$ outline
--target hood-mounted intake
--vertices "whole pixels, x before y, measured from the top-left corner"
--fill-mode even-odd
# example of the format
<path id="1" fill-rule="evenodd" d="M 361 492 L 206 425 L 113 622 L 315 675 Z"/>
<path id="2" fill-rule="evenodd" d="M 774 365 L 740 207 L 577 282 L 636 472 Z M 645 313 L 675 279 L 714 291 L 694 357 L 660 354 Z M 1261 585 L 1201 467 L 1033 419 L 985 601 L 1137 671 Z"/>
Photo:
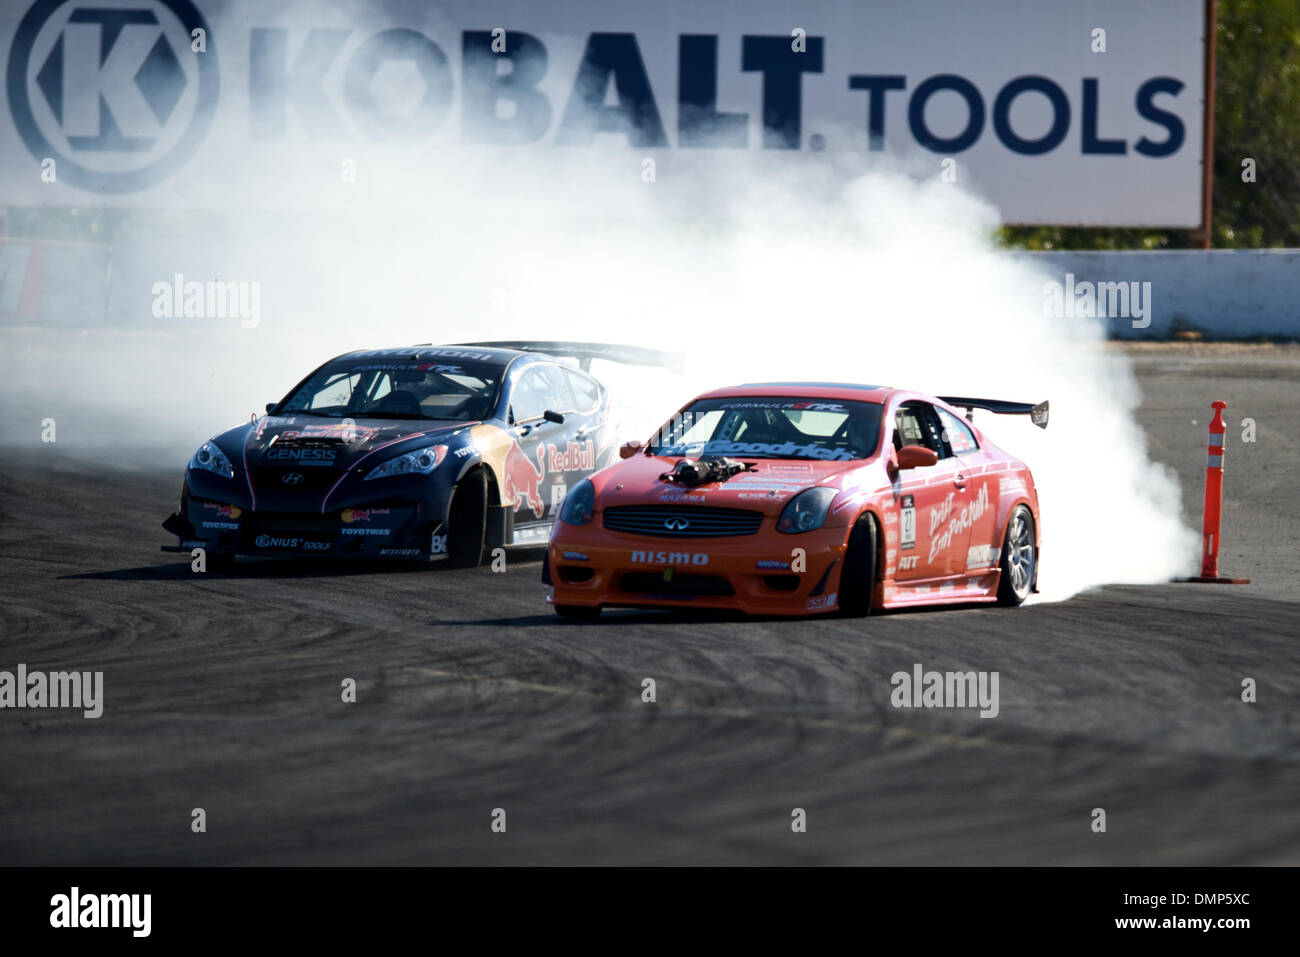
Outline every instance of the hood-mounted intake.
<path id="1" fill-rule="evenodd" d="M 706 456 L 698 460 L 684 459 L 678 462 L 672 471 L 660 475 L 660 480 L 692 488 L 715 482 L 724 482 L 740 472 L 754 471 L 754 465 L 723 457 Z"/>

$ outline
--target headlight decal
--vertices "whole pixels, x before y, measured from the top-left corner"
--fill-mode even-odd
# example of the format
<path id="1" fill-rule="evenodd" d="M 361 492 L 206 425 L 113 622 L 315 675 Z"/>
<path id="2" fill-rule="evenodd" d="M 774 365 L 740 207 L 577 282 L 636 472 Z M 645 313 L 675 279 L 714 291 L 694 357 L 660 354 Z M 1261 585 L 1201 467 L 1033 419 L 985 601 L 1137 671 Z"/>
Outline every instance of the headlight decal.
<path id="1" fill-rule="evenodd" d="M 447 445 L 435 445 L 400 455 L 383 462 L 374 468 L 365 476 L 364 481 L 385 477 L 415 474 L 429 475 L 444 461 L 447 451 Z"/>
<path id="2" fill-rule="evenodd" d="M 558 518 L 565 524 L 579 526 L 590 523 L 594 515 L 595 494 L 593 485 L 589 479 L 583 479 L 574 486 L 565 496 L 561 505 Z"/>
<path id="3" fill-rule="evenodd" d="M 838 493 L 836 489 L 822 486 L 807 489 L 794 496 L 784 507 L 777 521 L 777 530 L 782 533 L 795 534 L 816 530 L 824 526 L 831 504 Z"/>
<path id="4" fill-rule="evenodd" d="M 191 458 L 188 468 L 209 471 L 227 478 L 233 478 L 234 472 L 233 466 L 228 458 L 214 442 L 210 440 L 201 445 Z"/>

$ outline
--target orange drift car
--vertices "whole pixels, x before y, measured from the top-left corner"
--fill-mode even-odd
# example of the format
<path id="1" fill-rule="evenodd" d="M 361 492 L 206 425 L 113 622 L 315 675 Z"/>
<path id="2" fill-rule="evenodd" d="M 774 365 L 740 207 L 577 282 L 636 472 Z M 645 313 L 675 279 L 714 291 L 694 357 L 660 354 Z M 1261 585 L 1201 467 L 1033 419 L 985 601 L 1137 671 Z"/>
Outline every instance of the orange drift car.
<path id="1" fill-rule="evenodd" d="M 816 383 L 766 383 L 723 388 L 697 397 L 670 420 L 647 446 L 630 442 L 621 449 L 623 459 L 570 489 L 553 527 L 543 574 L 556 612 L 568 617 L 595 617 L 604 606 L 717 608 L 760 614 L 868 613 L 873 609 L 969 602 L 1022 603 L 1036 585 L 1040 539 L 1037 494 L 1029 467 L 992 443 L 959 409 L 1028 415 L 1045 429 L 1049 406 L 955 397 L 937 398 L 885 387 Z"/>

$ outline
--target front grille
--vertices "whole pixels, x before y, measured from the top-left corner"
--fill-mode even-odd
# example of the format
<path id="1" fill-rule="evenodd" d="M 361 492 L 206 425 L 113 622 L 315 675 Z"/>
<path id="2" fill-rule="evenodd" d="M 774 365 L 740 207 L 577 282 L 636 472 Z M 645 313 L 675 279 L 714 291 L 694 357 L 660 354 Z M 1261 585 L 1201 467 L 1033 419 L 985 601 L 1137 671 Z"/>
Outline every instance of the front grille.
<path id="1" fill-rule="evenodd" d="M 763 520 L 763 513 L 757 511 L 709 506 L 678 507 L 655 505 L 642 506 L 616 506 L 605 509 L 603 524 L 609 530 L 656 537 L 722 537 L 751 535 L 757 532 Z"/>
<path id="2" fill-rule="evenodd" d="M 734 594 L 734 590 L 727 580 L 716 576 L 692 574 L 675 574 L 666 582 L 662 574 L 654 573 L 627 573 L 621 576 L 619 585 L 622 591 L 629 594 L 644 595 L 653 595 L 662 597 L 715 596 L 729 596 Z"/>
<path id="3" fill-rule="evenodd" d="M 270 467 L 255 467 L 249 470 L 255 489 L 289 494 L 327 490 L 337 483 L 342 473 L 332 468 L 319 466 L 296 467 L 292 464 Z M 299 480 L 284 481 L 285 476 L 296 474 L 302 476 Z"/>
<path id="4" fill-rule="evenodd" d="M 329 514 L 285 512 L 253 511 L 245 514 L 243 527 L 251 532 L 271 532 L 278 531 L 308 533 L 336 533 L 341 525 L 337 511 Z"/>

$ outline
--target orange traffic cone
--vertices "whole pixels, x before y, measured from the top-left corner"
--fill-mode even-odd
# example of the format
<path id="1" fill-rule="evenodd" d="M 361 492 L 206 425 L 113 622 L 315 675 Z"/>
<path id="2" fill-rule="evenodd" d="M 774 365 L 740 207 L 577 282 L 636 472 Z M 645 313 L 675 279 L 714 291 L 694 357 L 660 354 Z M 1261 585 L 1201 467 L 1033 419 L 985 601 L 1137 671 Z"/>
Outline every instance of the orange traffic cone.
<path id="1" fill-rule="evenodd" d="M 1221 544 L 1221 514 L 1226 426 L 1222 414 L 1228 403 L 1218 399 L 1212 403 L 1214 414 L 1209 426 L 1208 458 L 1206 472 L 1203 531 L 1202 567 L 1200 576 L 1181 580 L 1197 583 L 1249 584 L 1249 579 L 1221 577 L 1218 568 L 1218 561 Z"/>

